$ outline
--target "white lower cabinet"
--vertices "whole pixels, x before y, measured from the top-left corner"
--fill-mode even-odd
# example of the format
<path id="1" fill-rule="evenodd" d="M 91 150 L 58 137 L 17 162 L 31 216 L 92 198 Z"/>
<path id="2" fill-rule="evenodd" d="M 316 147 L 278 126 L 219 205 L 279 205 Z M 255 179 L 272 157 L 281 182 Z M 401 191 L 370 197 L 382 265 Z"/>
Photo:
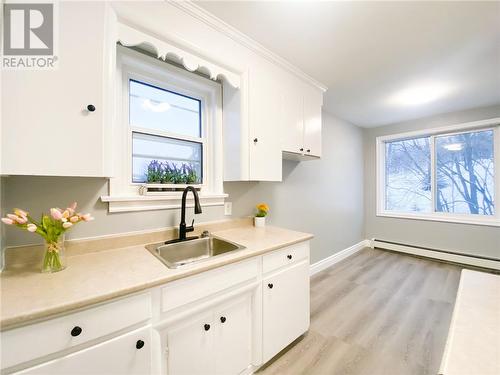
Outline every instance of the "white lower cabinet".
<path id="1" fill-rule="evenodd" d="M 167 354 L 166 363 L 167 375 L 207 375 L 212 374 L 231 375 L 238 374 L 251 365 L 251 329 L 252 325 L 251 310 L 251 296 L 243 296 L 214 307 L 206 312 L 185 317 L 166 331 Z"/>
<path id="2" fill-rule="evenodd" d="M 263 361 L 266 362 L 297 338 L 308 330 L 310 321 L 309 316 L 309 261 L 303 261 L 297 264 L 283 270 L 268 277 L 263 280 Z"/>
<path id="3" fill-rule="evenodd" d="M 103 374 L 220 375 L 235 375 L 252 371 L 270 359 L 305 332 L 309 326 L 309 243 L 302 242 L 258 256 L 174 281 L 148 291 L 33 324 L 1 332 L 1 374 L 33 375 L 38 374 L 62 375 L 70 374 L 99 375 Z"/>
<path id="4" fill-rule="evenodd" d="M 16 373 L 16 375 L 65 375 L 72 374 L 99 375 L 118 374 L 116 375 L 141 374 L 151 374 L 151 328 L 147 327 L 126 334 L 82 350 L 30 368 Z"/>
<path id="5" fill-rule="evenodd" d="M 251 300 L 250 296 L 246 296 L 229 302 L 217 309 L 214 320 L 215 328 L 214 332 L 216 340 L 215 344 L 216 374 L 224 375 L 237 374 L 246 369 L 251 363 L 252 342 L 251 339 L 252 319 L 251 314 Z"/>
<path id="6" fill-rule="evenodd" d="M 215 364 L 213 354 L 213 315 L 212 311 L 184 318 L 167 332 L 167 346 L 166 350 L 167 356 L 167 374 L 192 375 L 212 374 L 215 370 Z"/>

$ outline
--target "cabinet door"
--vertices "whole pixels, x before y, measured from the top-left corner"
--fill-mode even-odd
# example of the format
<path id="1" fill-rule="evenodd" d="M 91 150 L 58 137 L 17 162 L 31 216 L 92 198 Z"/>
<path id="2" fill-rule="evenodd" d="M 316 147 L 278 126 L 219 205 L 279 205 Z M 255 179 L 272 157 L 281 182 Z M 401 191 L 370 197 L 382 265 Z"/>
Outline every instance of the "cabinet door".
<path id="1" fill-rule="evenodd" d="M 284 89 L 283 95 L 282 118 L 281 134 L 283 139 L 282 150 L 287 152 L 298 153 L 303 153 L 304 149 L 303 139 L 304 133 L 304 117 L 303 108 L 304 110 L 303 96 L 300 90 L 296 87 L 289 85 Z"/>
<path id="2" fill-rule="evenodd" d="M 321 156 L 321 138 L 322 118 L 321 114 L 322 102 L 322 94 L 311 90 L 305 92 L 304 101 L 304 154 L 319 157 Z"/>
<path id="3" fill-rule="evenodd" d="M 214 320 L 217 327 L 216 332 L 216 375 L 233 375 L 238 374 L 247 368 L 251 363 L 251 331 L 252 327 L 251 314 L 251 296 L 248 295 L 232 301 L 220 307 L 215 313 Z"/>
<path id="4" fill-rule="evenodd" d="M 148 327 L 137 330 L 83 350 L 25 370 L 15 373 L 17 375 L 65 375 L 70 374 L 74 375 L 79 374 L 85 375 L 110 374 L 124 375 L 131 374 L 151 374 L 151 329 Z"/>
<path id="5" fill-rule="evenodd" d="M 58 67 L 53 70 L 4 70 L 2 80 L 2 174 L 73 176 L 103 176 L 104 151 L 103 106 L 104 35 L 106 2 L 58 2 L 58 13 L 54 19 L 58 26 L 59 32 L 55 35 L 59 42 Z M 91 104 L 95 106 L 95 111 L 91 112 L 86 109 Z"/>
<path id="6" fill-rule="evenodd" d="M 298 337 L 308 330 L 309 324 L 310 305 L 309 304 L 309 266 L 308 261 L 303 261 L 263 280 L 263 359 L 265 363 Z"/>
<path id="7" fill-rule="evenodd" d="M 282 101 L 281 101 L 278 88 L 278 82 L 269 69 L 258 71 L 259 70 L 251 71 L 249 75 L 250 80 L 249 87 L 250 91 L 249 104 L 249 179 L 257 181 L 281 181 L 282 177 L 282 164 L 280 132 L 280 118 Z"/>
<path id="8" fill-rule="evenodd" d="M 206 375 L 213 374 L 215 370 L 214 349 L 214 325 L 212 319 L 214 313 L 210 312 L 204 314 L 196 315 L 186 319 L 171 328 L 167 333 L 167 346 L 168 350 L 167 365 L 167 375 Z"/>

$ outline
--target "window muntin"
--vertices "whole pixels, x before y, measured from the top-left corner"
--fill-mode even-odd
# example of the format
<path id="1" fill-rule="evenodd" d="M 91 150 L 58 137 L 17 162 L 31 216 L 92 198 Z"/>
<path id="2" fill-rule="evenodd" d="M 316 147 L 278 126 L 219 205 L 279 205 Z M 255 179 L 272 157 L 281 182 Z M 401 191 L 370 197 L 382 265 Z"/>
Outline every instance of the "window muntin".
<path id="1" fill-rule="evenodd" d="M 431 212 L 432 208 L 431 189 L 431 162 L 430 137 L 417 138 L 392 141 L 385 144 L 385 195 L 385 209 L 390 211 L 413 212 Z"/>
<path id="2" fill-rule="evenodd" d="M 436 136 L 436 170 L 437 174 L 436 193 L 436 211 L 464 214 L 489 215 L 494 215 L 495 184 L 494 139 L 494 133 L 492 129 L 487 130 L 440 136 Z"/>
<path id="3" fill-rule="evenodd" d="M 202 124 L 202 100 L 184 95 L 134 78 L 128 77 L 128 111 L 129 125 L 132 132 L 132 171 L 131 175 L 132 183 L 196 184 L 203 184 L 203 154 L 204 144 Z"/>
<path id="4" fill-rule="evenodd" d="M 184 95 L 132 79 L 129 79 L 129 121 L 132 126 L 172 133 L 183 136 L 198 137 L 202 137 L 201 122 L 201 101 Z"/>
<path id="5" fill-rule="evenodd" d="M 404 135 L 381 137 L 378 141 L 379 149 L 378 154 L 379 166 L 377 215 L 484 224 L 500 222 L 500 218 L 495 208 L 495 196 L 499 195 L 500 187 L 498 172 L 500 165 L 499 154 L 497 148 L 500 143 L 500 128 L 497 124 L 485 129 L 449 132 L 430 131 L 427 135 L 423 132 L 409 137 Z M 428 202 L 429 210 L 422 209 L 423 202 Z M 425 152 L 428 143 L 429 153 Z M 408 165 L 408 159 L 413 162 Z"/>

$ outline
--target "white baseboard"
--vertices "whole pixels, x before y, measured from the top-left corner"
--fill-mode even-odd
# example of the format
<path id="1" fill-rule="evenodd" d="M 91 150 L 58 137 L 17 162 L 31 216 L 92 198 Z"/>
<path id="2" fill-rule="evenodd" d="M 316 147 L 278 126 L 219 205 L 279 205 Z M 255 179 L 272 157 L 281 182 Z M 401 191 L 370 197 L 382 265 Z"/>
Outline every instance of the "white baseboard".
<path id="1" fill-rule="evenodd" d="M 342 250 L 330 256 L 315 263 L 310 265 L 310 274 L 311 276 L 329 267 L 354 254 L 362 249 L 366 247 L 371 247 L 371 240 L 364 240 L 348 248 Z"/>
<path id="2" fill-rule="evenodd" d="M 500 270 L 500 260 L 497 260 L 474 256 L 475 255 L 461 254 L 452 252 L 435 250 L 408 245 L 383 241 L 373 239 L 370 241 L 373 248 L 374 247 L 414 255 L 450 262 L 496 270 Z"/>

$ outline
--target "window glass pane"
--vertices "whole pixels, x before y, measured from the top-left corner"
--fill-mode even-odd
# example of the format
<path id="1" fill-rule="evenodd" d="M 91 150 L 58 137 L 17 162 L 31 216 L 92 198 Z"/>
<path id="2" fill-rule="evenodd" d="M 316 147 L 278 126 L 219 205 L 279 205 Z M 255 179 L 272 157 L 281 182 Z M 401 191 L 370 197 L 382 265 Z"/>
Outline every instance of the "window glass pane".
<path id="1" fill-rule="evenodd" d="M 129 119 L 131 125 L 155 130 L 160 130 L 182 135 L 196 137 L 201 137 L 201 101 L 191 98 L 133 80 L 129 80 L 129 107 L 130 115 Z"/>
<path id="2" fill-rule="evenodd" d="M 184 183 L 188 183 L 193 184 L 202 182 L 202 144 L 197 142 L 193 142 L 164 137 L 133 132 L 133 182 Z"/>
<path id="3" fill-rule="evenodd" d="M 431 170 L 429 138 L 425 137 L 419 138 L 386 142 L 386 164 L 385 166 L 386 172 L 385 189 L 386 191 L 385 210 L 408 212 L 431 212 Z"/>
<path id="4" fill-rule="evenodd" d="M 437 180 L 436 211 L 443 212 L 488 215 L 494 215 L 494 163 L 493 130 L 482 131 L 436 137 L 436 164 Z"/>

